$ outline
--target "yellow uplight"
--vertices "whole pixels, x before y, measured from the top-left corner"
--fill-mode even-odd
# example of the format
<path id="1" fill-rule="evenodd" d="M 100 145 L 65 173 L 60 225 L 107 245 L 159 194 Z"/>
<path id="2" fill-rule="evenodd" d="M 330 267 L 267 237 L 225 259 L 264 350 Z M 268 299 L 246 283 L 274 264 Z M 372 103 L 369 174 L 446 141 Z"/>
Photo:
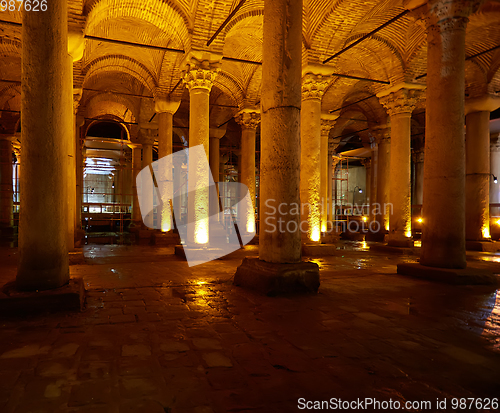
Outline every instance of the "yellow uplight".
<path id="1" fill-rule="evenodd" d="M 500 225 L 500 217 L 496 222 L 497 225 Z"/>
<path id="2" fill-rule="evenodd" d="M 363 222 L 367 222 L 368 218 L 365 216 L 362 217 Z"/>
<path id="3" fill-rule="evenodd" d="M 417 218 L 417 222 L 420 223 L 424 222 L 423 221 L 423 219 L 424 218 L 421 217 Z"/>
<path id="4" fill-rule="evenodd" d="M 482 228 L 482 235 L 484 239 L 488 239 L 491 238 L 489 227 L 490 226 L 486 226 Z"/>
<path id="5" fill-rule="evenodd" d="M 410 231 L 406 231 L 405 233 L 405 237 L 410 238 L 412 237 L 412 232 Z"/>
<path id="6" fill-rule="evenodd" d="M 252 233 L 255 232 L 255 217 L 252 210 L 252 213 L 247 216 L 246 230 L 248 233 Z"/>
<path id="7" fill-rule="evenodd" d="M 319 228 L 315 227 L 312 231 L 310 237 L 312 241 L 316 242 L 320 240 L 320 233 Z"/>
<path id="8" fill-rule="evenodd" d="M 194 241 L 198 244 L 205 244 L 209 241 L 208 232 L 209 228 L 208 223 L 208 217 L 206 217 L 195 222 Z"/>

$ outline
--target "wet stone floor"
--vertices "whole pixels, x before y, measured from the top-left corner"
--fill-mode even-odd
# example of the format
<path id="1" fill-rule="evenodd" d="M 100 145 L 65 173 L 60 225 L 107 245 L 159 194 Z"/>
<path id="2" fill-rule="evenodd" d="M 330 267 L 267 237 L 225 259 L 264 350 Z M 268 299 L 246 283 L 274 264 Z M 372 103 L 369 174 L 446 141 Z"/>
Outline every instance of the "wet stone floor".
<path id="1" fill-rule="evenodd" d="M 416 258 L 368 252 L 364 243 L 342 243 L 334 256 L 315 260 L 321 267 L 321 286 L 318 295 L 283 297 L 265 297 L 231 285 L 233 274 L 244 256 L 257 255 L 257 247 L 249 247 L 226 258 L 192 268 L 173 255 L 172 248 L 116 245 L 87 245 L 84 249 L 85 262 L 71 266 L 71 275 L 83 276 L 87 290 L 86 309 L 81 313 L 64 313 L 0 318 L 0 413 L 153 413 L 296 412 L 319 407 L 348 411 L 381 411 L 385 410 L 420 411 L 495 411 L 494 399 L 500 399 L 500 294 L 492 287 L 456 287 L 396 275 L 396 263 Z M 17 250 L 0 249 L 0 280 L 1 284 L 15 277 Z M 500 265 L 500 255 L 470 254 L 469 259 Z M 486 409 L 477 409 L 479 398 Z M 353 404 L 359 400 L 375 404 Z"/>

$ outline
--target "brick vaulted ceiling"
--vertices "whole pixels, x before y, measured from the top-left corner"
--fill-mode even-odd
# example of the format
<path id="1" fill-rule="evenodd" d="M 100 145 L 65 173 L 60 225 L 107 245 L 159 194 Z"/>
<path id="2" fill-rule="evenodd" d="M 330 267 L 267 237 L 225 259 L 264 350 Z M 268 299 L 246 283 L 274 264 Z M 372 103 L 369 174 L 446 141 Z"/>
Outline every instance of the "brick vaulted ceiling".
<path id="1" fill-rule="evenodd" d="M 263 0 L 246 0 L 210 46 L 206 46 L 208 40 L 241 1 L 234 0 L 69 0 L 69 30 L 85 35 L 182 50 L 207 50 L 227 57 L 262 62 Z M 81 115 L 94 118 L 109 115 L 127 122 L 149 122 L 154 112 L 153 96 L 157 88 L 170 92 L 172 98 L 182 99 L 182 105 L 175 117 L 177 125 L 187 126 L 189 94 L 183 85 L 176 86 L 181 78 L 184 53 L 116 44 L 85 38 L 83 58 L 74 64 L 74 87 L 84 89 L 79 109 Z M 406 15 L 328 63 L 335 73 L 395 83 L 413 80 L 426 72 L 426 46 L 424 26 L 414 12 Z M 303 0 L 303 64 L 319 64 L 332 55 L 405 10 L 401 0 Z M 211 93 L 211 126 L 216 127 L 227 121 L 241 108 L 259 105 L 262 65 L 223 59 L 221 69 Z M 468 57 L 500 45 L 500 1 L 484 1 L 480 10 L 470 18 L 466 40 L 466 52 Z M 466 96 L 500 92 L 500 48 L 466 61 Z M 384 84 L 333 76 L 322 100 L 322 111 L 328 112 L 370 96 L 389 86 Z M 386 120 L 385 112 L 376 99 L 370 98 L 339 111 L 341 118 L 330 135 L 339 135 L 348 130 L 361 130 Z M 1 23 L 0 28 L 0 79 L 20 81 L 22 40 L 20 27 Z M 20 84 L 0 81 L 0 124 L 6 130 L 20 109 Z M 21 14 L 17 12 L 2 12 L 1 19 L 21 23 Z M 424 112 L 424 101 L 416 112 Z M 418 81 L 425 83 L 425 76 Z"/>

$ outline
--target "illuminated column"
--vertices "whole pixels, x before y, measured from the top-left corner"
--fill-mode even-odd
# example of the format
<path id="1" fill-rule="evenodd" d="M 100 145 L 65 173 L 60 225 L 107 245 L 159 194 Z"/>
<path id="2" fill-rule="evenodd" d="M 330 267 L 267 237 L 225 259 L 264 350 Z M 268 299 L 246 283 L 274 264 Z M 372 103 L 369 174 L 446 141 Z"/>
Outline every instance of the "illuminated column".
<path id="1" fill-rule="evenodd" d="M 393 87 L 377 95 L 381 103 L 386 109 L 390 117 L 391 129 L 391 140 L 389 178 L 389 200 L 390 206 L 388 245 L 402 247 L 413 246 L 411 227 L 411 114 L 423 92 L 421 85 L 400 84 Z"/>
<path id="2" fill-rule="evenodd" d="M 377 187 L 378 177 L 378 146 L 374 141 L 371 145 L 372 149 L 371 154 L 371 163 L 370 188 L 370 207 L 369 214 L 370 230 L 372 227 L 372 222 L 376 221 L 376 216 L 375 212 L 378 204 L 378 191 Z"/>
<path id="3" fill-rule="evenodd" d="M 320 203 L 322 208 L 321 213 L 321 232 L 324 233 L 328 230 L 328 220 L 329 222 L 328 212 L 331 208 L 332 197 L 331 196 L 331 171 L 329 171 L 329 164 L 331 167 L 331 157 L 329 154 L 329 133 L 339 115 L 321 114 L 320 147 Z"/>
<path id="4" fill-rule="evenodd" d="M 13 227 L 13 154 L 12 142 L 15 136 L 0 135 L 0 236 L 5 235 L 9 236 L 12 235 Z"/>
<path id="5" fill-rule="evenodd" d="M 245 209 L 245 228 L 246 232 L 254 232 L 256 228 L 255 217 L 256 188 L 255 185 L 255 154 L 256 150 L 255 143 L 256 131 L 257 127 L 260 122 L 260 113 L 254 110 L 246 109 L 236 114 L 235 119 L 240 125 L 242 129 L 241 144 L 241 183 L 247 186 L 253 206 L 253 210 Z"/>
<path id="6" fill-rule="evenodd" d="M 259 258 L 264 261 L 276 263 L 293 263 L 301 261 L 301 248 L 300 215 L 291 215 L 293 204 L 300 205 L 300 178 L 301 154 L 300 147 L 302 43 L 301 39 L 302 27 L 302 1 L 272 0 L 264 0 L 263 70 L 261 104 L 260 220 L 259 245 Z M 274 225 L 278 219 L 282 219 L 285 230 L 281 231 Z M 284 205 L 283 215 L 272 209 L 280 204 Z"/>
<path id="7" fill-rule="evenodd" d="M 372 134 L 375 138 L 378 145 L 377 164 L 377 203 L 373 211 L 375 218 L 379 225 L 379 232 L 384 233 L 389 230 L 389 217 L 391 209 L 389 202 L 390 163 L 391 159 L 390 155 L 391 151 L 391 131 L 390 127 L 384 126 L 379 126 L 371 130 Z M 372 229 L 376 230 L 375 225 Z"/>
<path id="8" fill-rule="evenodd" d="M 412 152 L 413 160 L 415 166 L 414 187 L 414 198 L 411 204 L 418 205 L 423 205 L 423 175 L 424 171 L 423 167 L 424 163 L 424 150 L 425 149 L 421 148 Z"/>
<path id="9" fill-rule="evenodd" d="M 489 208 L 490 198 L 489 192 L 491 179 L 490 166 L 490 135 L 489 131 L 490 113 L 500 107 L 500 99 L 489 95 L 485 95 L 481 97 L 469 99 L 465 102 L 466 122 L 466 182 L 465 186 L 466 202 L 466 240 L 477 241 L 491 238 L 490 233 L 490 212 Z"/>
<path id="10" fill-rule="evenodd" d="M 181 101 L 171 101 L 161 97 L 156 97 L 155 102 L 155 110 L 158 114 L 158 122 L 159 126 L 158 133 L 158 159 L 159 159 L 172 154 L 173 124 L 173 116 L 178 109 Z M 172 230 L 173 226 L 172 217 L 173 219 L 171 208 L 164 205 L 161 211 L 160 223 L 162 232 L 166 232 Z M 159 180 L 162 182 L 171 182 L 173 178 L 171 170 L 161 170 Z"/>
<path id="11" fill-rule="evenodd" d="M 328 186 L 329 194 L 328 198 L 330 203 L 328 210 L 328 221 L 331 225 L 335 226 L 336 213 L 335 213 L 337 197 L 337 180 L 332 179 L 336 176 L 337 165 L 341 162 L 341 158 L 334 153 L 334 149 L 330 146 L 329 161 L 329 171 L 328 169 L 329 177 L 329 181 Z M 327 230 L 331 230 L 328 227 Z"/>
<path id="12" fill-rule="evenodd" d="M 68 127 L 72 126 L 65 120 L 70 93 L 61 93 L 61 80 L 67 72 L 68 41 L 67 30 L 67 1 L 55 1 L 50 3 L 50 10 L 46 12 L 23 12 L 22 39 L 23 39 L 21 80 L 22 94 L 22 113 L 21 124 L 23 152 L 23 170 L 21 176 L 21 206 L 19 233 L 19 261 L 16 282 L 18 288 L 26 290 L 40 290 L 60 287 L 69 281 L 67 221 L 67 152 Z M 68 83 L 63 79 L 64 86 Z"/>
<path id="13" fill-rule="evenodd" d="M 83 180 L 84 182 L 83 174 L 85 165 L 84 164 L 84 158 L 83 153 L 85 140 L 81 138 L 81 127 L 84 125 L 85 121 L 84 117 L 80 115 L 76 115 L 75 120 L 75 131 L 76 153 L 76 222 L 76 230 L 82 230 L 81 221 L 83 189 Z"/>
<path id="14" fill-rule="evenodd" d="M 465 35 L 469 15 L 480 2 L 476 1 L 442 1 L 430 1 L 427 22 L 427 83 L 425 148 L 422 241 L 420 264 L 433 267 L 466 268 L 465 239 L 465 153 L 464 120 L 465 60 Z"/>
<path id="15" fill-rule="evenodd" d="M 489 216 L 490 161 L 489 116 L 490 118 L 490 111 L 481 111 L 467 114 L 466 119 L 466 175 L 465 192 L 466 198 L 465 202 L 466 210 L 466 240 L 476 241 L 486 239 L 490 239 Z"/>
<path id="16" fill-rule="evenodd" d="M 142 221 L 138 198 L 137 193 L 137 186 L 136 179 L 138 174 L 142 168 L 141 151 L 142 145 L 135 143 L 131 143 L 127 145 L 132 149 L 132 206 L 131 227 L 134 228 L 140 227 Z"/>
<path id="17" fill-rule="evenodd" d="M 500 181 L 498 181 L 500 178 L 500 134 L 496 134 L 492 135 L 490 142 L 490 173 L 494 175 L 497 179 L 496 183 L 494 182 L 493 177 L 491 177 L 490 184 L 490 204 L 500 204 Z M 496 217 L 500 216 L 500 207 L 491 207 L 491 215 Z"/>
<path id="18" fill-rule="evenodd" d="M 220 139 L 224 136 L 226 131 L 226 127 L 220 129 L 218 128 L 209 128 L 209 165 L 212 176 L 217 188 L 217 194 L 219 194 L 219 190 L 218 185 L 220 174 Z M 210 202 L 210 214 L 211 216 L 219 213 L 220 211 L 219 199 L 211 197 Z"/>
<path id="19" fill-rule="evenodd" d="M 210 60 L 210 53 L 192 52 L 187 56 L 185 63 L 187 67 L 183 80 L 189 90 L 190 98 L 189 141 L 189 147 L 203 145 L 207 158 L 209 154 L 209 97 L 212 86 L 220 67 L 220 56 L 214 60 Z M 208 187 L 209 179 L 207 172 L 190 158 L 188 167 L 191 178 L 195 177 L 192 189 L 197 188 L 194 196 L 189 196 L 188 213 L 188 222 L 194 222 L 187 234 L 189 244 L 203 245 L 209 243 L 209 191 Z"/>
<path id="20" fill-rule="evenodd" d="M 303 223 L 307 222 L 307 233 L 302 232 L 302 236 L 303 242 L 319 242 L 321 234 L 321 223 L 322 219 L 321 202 L 324 192 L 321 191 L 321 99 L 325 88 L 329 82 L 321 75 L 316 75 L 308 72 L 303 78 L 302 85 L 302 101 L 300 129 L 301 137 L 301 162 L 300 181 L 301 217 Z"/>
<path id="21" fill-rule="evenodd" d="M 372 170 L 371 163 L 371 158 L 365 158 L 361 160 L 361 164 L 365 167 L 365 190 L 366 200 L 368 204 L 369 206 L 371 202 L 371 190 L 370 186 Z"/>

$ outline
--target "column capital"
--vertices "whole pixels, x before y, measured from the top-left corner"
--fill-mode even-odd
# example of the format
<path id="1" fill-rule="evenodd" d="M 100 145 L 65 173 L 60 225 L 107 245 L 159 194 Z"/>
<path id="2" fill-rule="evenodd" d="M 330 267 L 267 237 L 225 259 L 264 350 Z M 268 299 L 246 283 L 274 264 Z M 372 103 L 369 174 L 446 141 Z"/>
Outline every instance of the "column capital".
<path id="1" fill-rule="evenodd" d="M 149 145 L 153 145 L 155 141 L 156 137 L 156 133 L 154 132 L 157 128 L 148 128 L 141 126 L 140 127 L 138 140 L 143 146 Z"/>
<path id="2" fill-rule="evenodd" d="M 83 93 L 83 89 L 81 88 L 73 88 L 73 112 L 75 116 L 77 114 L 80 103 Z"/>
<path id="3" fill-rule="evenodd" d="M 376 144 L 386 143 L 390 143 L 390 137 L 391 129 L 390 127 L 385 125 L 380 125 L 382 126 L 376 126 L 370 129 L 370 131 L 375 140 Z"/>
<path id="4" fill-rule="evenodd" d="M 413 163 L 423 163 L 424 161 L 424 148 L 419 148 L 421 149 L 412 149 L 411 151 Z"/>
<path id="5" fill-rule="evenodd" d="M 469 20 L 469 16 L 478 10 L 484 0 L 437 0 L 437 1 L 428 1 L 427 12 L 424 18 L 427 27 L 438 27 L 442 30 L 452 30 L 461 29 L 465 30 Z"/>
<path id="6" fill-rule="evenodd" d="M 329 77 L 322 74 L 317 74 L 310 72 L 308 72 L 303 75 L 302 82 L 302 100 L 309 99 L 317 99 L 321 100 L 325 89 L 329 83 Z"/>
<path id="7" fill-rule="evenodd" d="M 495 133 L 490 136 L 490 151 L 493 152 L 500 152 L 500 135 L 499 133 Z"/>
<path id="8" fill-rule="evenodd" d="M 500 108 L 500 97 L 488 94 L 482 96 L 465 100 L 465 114 L 468 115 L 469 113 L 480 112 L 484 111 L 491 112 L 499 108 Z"/>
<path id="9" fill-rule="evenodd" d="M 209 128 L 209 137 L 211 138 L 215 138 L 220 139 L 225 136 L 226 131 L 226 127 L 222 128 Z"/>
<path id="10" fill-rule="evenodd" d="M 261 117 L 260 111 L 253 109 L 243 109 L 234 116 L 235 121 L 240 125 L 242 129 L 256 129 L 260 123 Z"/>
<path id="11" fill-rule="evenodd" d="M 321 114 L 321 135 L 324 136 L 328 136 L 330 131 L 334 126 L 337 119 L 338 119 L 339 115 L 335 115 L 327 113 L 323 114 Z"/>
<path id="12" fill-rule="evenodd" d="M 342 160 L 341 156 L 332 155 L 332 168 L 335 168 Z"/>
<path id="13" fill-rule="evenodd" d="M 362 160 L 360 161 L 363 166 L 368 169 L 369 168 L 371 167 L 371 158 L 362 158 L 364 159 L 360 159 Z"/>
<path id="14" fill-rule="evenodd" d="M 400 83 L 377 94 L 379 101 L 387 111 L 390 116 L 401 114 L 406 114 L 411 115 L 411 114 L 419 100 L 423 98 L 425 94 L 425 85 L 415 84 Z"/>
<path id="15" fill-rule="evenodd" d="M 214 53 L 192 50 L 186 56 L 180 67 L 184 67 L 182 79 L 190 92 L 193 89 L 204 89 L 210 91 L 216 77 L 220 70 L 222 56 Z"/>
<path id="16" fill-rule="evenodd" d="M 159 98 L 155 97 L 154 101 L 155 107 L 154 105 L 155 112 L 160 113 L 166 113 L 175 114 L 178 109 L 180 105 L 181 101 L 173 101 L 163 98 Z"/>

